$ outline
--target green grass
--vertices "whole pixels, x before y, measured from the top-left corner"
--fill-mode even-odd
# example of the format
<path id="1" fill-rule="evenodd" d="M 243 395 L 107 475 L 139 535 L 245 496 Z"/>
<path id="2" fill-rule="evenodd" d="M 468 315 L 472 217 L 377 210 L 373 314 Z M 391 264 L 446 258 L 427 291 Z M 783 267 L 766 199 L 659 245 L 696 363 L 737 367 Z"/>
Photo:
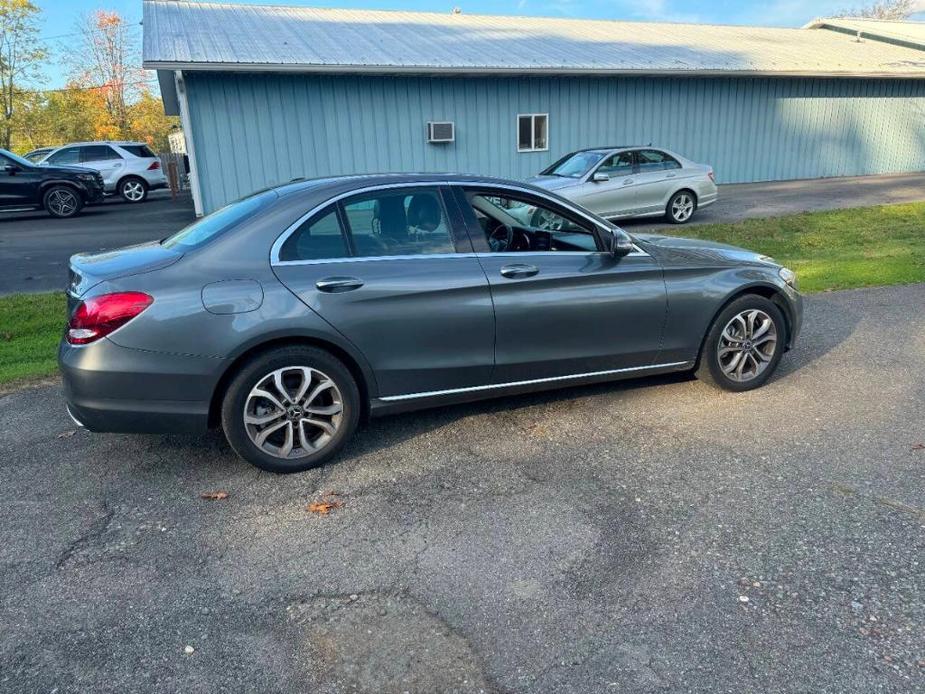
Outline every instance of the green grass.
<path id="1" fill-rule="evenodd" d="M 925 203 L 905 204 L 808 213 L 775 218 L 745 220 L 737 223 L 702 225 L 670 230 L 674 234 L 729 243 L 768 255 L 797 272 L 801 290 L 806 292 L 919 282 L 925 282 Z"/>
<path id="2" fill-rule="evenodd" d="M 732 224 L 701 225 L 670 230 L 678 235 L 725 242 L 769 255 L 797 272 L 802 290 L 807 292 L 880 285 L 925 282 L 925 203 L 908 204 L 799 214 L 785 217 L 747 220 Z M 52 375 L 56 372 L 56 350 L 65 318 L 65 296 L 61 293 L 0 296 L 0 387 Z"/>
<path id="3" fill-rule="evenodd" d="M 51 375 L 57 371 L 56 358 L 57 344 L 62 334 L 66 316 L 66 300 L 63 292 L 40 294 L 22 294 L 0 297 L 0 386 Z"/>

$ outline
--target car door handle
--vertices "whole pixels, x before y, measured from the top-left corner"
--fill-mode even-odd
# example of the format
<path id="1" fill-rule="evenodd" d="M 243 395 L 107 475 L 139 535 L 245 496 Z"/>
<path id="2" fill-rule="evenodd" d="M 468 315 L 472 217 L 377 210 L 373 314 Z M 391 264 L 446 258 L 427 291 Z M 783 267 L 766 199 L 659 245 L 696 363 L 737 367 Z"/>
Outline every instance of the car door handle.
<path id="1" fill-rule="evenodd" d="M 675 178 L 676 176 L 676 174 L 672 173 L 670 173 L 665 176 L 666 179 Z"/>
<path id="2" fill-rule="evenodd" d="M 318 280 L 315 284 L 316 288 L 320 291 L 328 293 L 336 293 L 350 291 L 357 289 L 363 286 L 364 282 L 358 278 L 348 277 L 331 277 Z"/>
<path id="3" fill-rule="evenodd" d="M 512 279 L 532 277 L 538 274 L 539 270 L 536 266 L 525 264 L 513 264 L 501 267 L 500 274 L 505 277 Z"/>
<path id="4" fill-rule="evenodd" d="M 633 183 L 633 179 L 629 178 L 623 181 L 623 185 L 629 185 Z"/>

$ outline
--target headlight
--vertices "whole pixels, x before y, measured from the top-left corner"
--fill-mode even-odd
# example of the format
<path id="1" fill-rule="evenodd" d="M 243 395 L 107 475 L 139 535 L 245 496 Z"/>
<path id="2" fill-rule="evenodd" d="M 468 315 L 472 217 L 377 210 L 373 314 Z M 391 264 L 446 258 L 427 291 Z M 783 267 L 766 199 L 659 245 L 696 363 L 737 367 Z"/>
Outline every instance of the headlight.
<path id="1" fill-rule="evenodd" d="M 792 287 L 797 289 L 797 280 L 796 273 L 788 268 L 784 267 L 779 269 L 779 275 L 783 281 Z"/>
<path id="2" fill-rule="evenodd" d="M 79 180 L 94 182 L 96 179 L 95 175 L 86 173 L 81 173 L 76 175 Z"/>

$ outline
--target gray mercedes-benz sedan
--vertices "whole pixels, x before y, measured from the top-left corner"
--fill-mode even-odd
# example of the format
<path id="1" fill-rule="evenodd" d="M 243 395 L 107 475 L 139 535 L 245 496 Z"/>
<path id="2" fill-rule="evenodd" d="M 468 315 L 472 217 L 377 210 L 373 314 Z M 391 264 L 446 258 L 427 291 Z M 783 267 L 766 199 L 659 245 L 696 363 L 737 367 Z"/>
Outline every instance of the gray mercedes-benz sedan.
<path id="1" fill-rule="evenodd" d="M 394 174 L 299 181 L 253 194 L 212 213 L 162 241 L 102 253 L 74 255 L 70 263 L 69 322 L 58 352 L 69 412 L 80 425 L 97 432 L 193 432 L 220 425 L 235 451 L 258 467 L 277 472 L 303 471 L 330 458 L 349 440 L 363 416 L 561 386 L 687 370 L 720 387 L 738 392 L 765 384 L 801 329 L 802 305 L 794 274 L 769 258 L 728 245 L 653 235 L 631 235 L 579 206 L 539 188 L 503 180 L 455 175 Z M 542 229 L 529 223 L 537 211 L 557 223 Z"/>

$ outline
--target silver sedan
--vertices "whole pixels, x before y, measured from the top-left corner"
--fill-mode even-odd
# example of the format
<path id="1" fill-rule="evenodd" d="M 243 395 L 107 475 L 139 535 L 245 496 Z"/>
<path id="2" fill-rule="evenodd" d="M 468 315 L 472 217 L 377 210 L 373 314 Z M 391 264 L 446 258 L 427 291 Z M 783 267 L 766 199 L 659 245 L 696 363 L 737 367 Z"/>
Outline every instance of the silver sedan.
<path id="1" fill-rule="evenodd" d="M 552 191 L 608 219 L 663 216 L 672 223 L 681 224 L 688 222 L 697 210 L 715 202 L 718 195 L 712 167 L 691 161 L 675 153 L 660 148 L 623 146 L 589 149 L 570 153 L 528 182 Z"/>

